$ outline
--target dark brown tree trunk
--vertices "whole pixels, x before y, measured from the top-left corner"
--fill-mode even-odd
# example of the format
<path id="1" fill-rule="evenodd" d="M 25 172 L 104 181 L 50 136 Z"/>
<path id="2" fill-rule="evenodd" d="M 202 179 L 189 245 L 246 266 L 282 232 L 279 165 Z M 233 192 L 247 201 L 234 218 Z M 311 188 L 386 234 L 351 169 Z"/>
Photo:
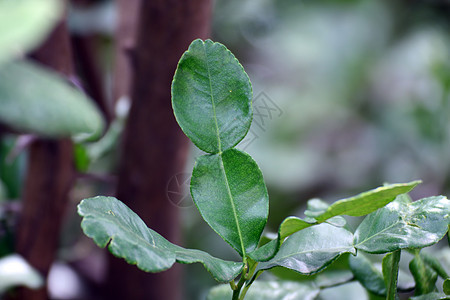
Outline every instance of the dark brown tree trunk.
<path id="1" fill-rule="evenodd" d="M 208 37 L 212 4 L 210 0 L 149 0 L 141 2 L 139 22 L 137 32 L 136 47 L 132 53 L 133 73 L 134 80 L 131 86 L 132 105 L 124 135 L 117 196 L 141 216 L 147 225 L 174 242 L 179 241 L 178 218 L 178 210 L 167 200 L 166 187 L 171 177 L 183 170 L 188 146 L 187 139 L 179 128 L 175 120 L 171 106 L 171 82 L 179 59 L 193 39 Z M 121 260 L 111 256 L 108 289 L 110 296 L 116 299 L 181 299 L 179 270 L 175 269 L 158 274 L 147 274 Z"/>
<path id="2" fill-rule="evenodd" d="M 118 21 L 116 33 L 115 54 L 115 69 L 113 91 L 113 103 L 123 97 L 130 98 L 130 85 L 132 81 L 132 72 L 130 55 L 130 51 L 135 50 L 137 24 L 139 9 L 142 0 L 117 0 L 116 2 L 118 13 Z"/>
<path id="3" fill-rule="evenodd" d="M 16 238 L 16 250 L 20 254 L 46 278 L 51 265 L 55 258 L 59 242 L 60 230 L 68 198 L 68 194 L 73 180 L 72 145 L 71 140 L 50 140 L 38 139 L 30 145 L 28 164 L 23 197 L 23 209 L 19 220 Z M 32 56 L 37 60 L 51 68 L 67 76 L 72 75 L 72 57 L 68 33 L 65 25 L 62 21 L 54 30 L 47 40 Z M 48 299 L 46 287 L 36 291 L 23 288 L 18 292 L 18 298 L 27 300 Z"/>

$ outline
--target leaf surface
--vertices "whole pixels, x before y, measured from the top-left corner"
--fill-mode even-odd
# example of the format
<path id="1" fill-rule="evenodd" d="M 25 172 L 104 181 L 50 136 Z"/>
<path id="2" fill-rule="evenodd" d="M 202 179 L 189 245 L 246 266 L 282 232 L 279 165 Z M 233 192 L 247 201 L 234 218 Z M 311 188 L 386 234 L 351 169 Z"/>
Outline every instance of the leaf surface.
<path id="1" fill-rule="evenodd" d="M 444 293 L 432 292 L 434 293 L 431 293 L 423 295 L 411 297 L 410 300 L 447 300 L 449 299 L 447 295 Z"/>
<path id="2" fill-rule="evenodd" d="M 356 216 L 363 216 L 373 212 L 394 200 L 398 195 L 407 193 L 420 183 L 420 181 L 413 181 L 413 182 L 397 184 L 389 184 L 360 194 L 355 196 L 337 201 L 327 208 L 325 212 L 315 217 L 318 222 L 322 222 L 333 217 L 341 215 Z"/>
<path id="3" fill-rule="evenodd" d="M 245 299 L 248 300 L 266 300 L 285 299 L 294 300 L 315 299 L 321 290 L 311 284 L 285 281 L 257 281 L 252 284 L 247 293 Z M 229 285 L 218 285 L 220 286 L 213 287 L 208 294 L 207 300 L 228 300 L 232 298 L 232 292 Z"/>
<path id="4" fill-rule="evenodd" d="M 411 261 L 409 265 L 410 271 L 414 278 L 415 282 L 415 295 L 421 295 L 433 292 L 435 291 L 435 286 L 437 279 L 437 273 L 431 268 L 427 265 L 425 263 L 421 256 L 417 254 Z"/>
<path id="5" fill-rule="evenodd" d="M 191 182 L 191 191 L 192 197 L 202 216 L 211 227 L 242 256 L 256 248 L 267 220 L 268 214 L 268 195 L 261 171 L 254 160 L 247 154 L 236 149 L 229 149 L 221 154 L 205 155 L 198 158 L 194 167 Z"/>
<path id="6" fill-rule="evenodd" d="M 148 228 L 140 218 L 124 204 L 115 198 L 99 196 L 94 198 L 84 199 L 78 206 L 78 212 L 83 218 L 81 226 L 85 234 L 92 239 L 100 247 L 108 247 L 111 253 L 118 257 L 124 258 L 128 263 L 136 265 L 140 269 L 147 272 L 160 272 L 168 269 L 176 262 L 189 264 L 198 262 L 202 263 L 218 282 L 228 282 L 235 278 L 241 271 L 243 267 L 242 263 L 226 261 L 216 258 L 203 251 L 192 249 L 185 249 L 171 243 L 154 231 Z"/>
<path id="7" fill-rule="evenodd" d="M 284 239 L 295 232 L 302 230 L 316 224 L 327 222 L 333 225 L 340 227 L 344 226 L 346 222 L 340 215 L 347 215 L 356 216 L 361 213 L 369 213 L 374 211 L 382 204 L 388 203 L 400 194 L 408 192 L 417 185 L 420 181 L 414 181 L 409 183 L 392 184 L 383 186 L 346 199 L 340 200 L 330 206 L 325 202 L 319 199 L 312 199 L 308 201 L 305 213 L 307 217 L 305 220 L 295 217 L 288 217 L 280 224 L 277 239 L 270 242 L 257 249 L 248 255 L 255 261 L 266 261 L 272 258 L 277 252 Z M 359 206 L 359 210 L 354 208 Z"/>
<path id="8" fill-rule="evenodd" d="M 179 62 L 172 85 L 172 106 L 178 123 L 184 132 L 198 148 L 209 153 L 220 153 L 237 145 L 244 137 L 248 131 L 252 120 L 252 89 L 250 81 L 243 68 L 235 57 L 224 45 L 208 40 L 204 41 L 197 39 L 191 43 L 188 50 L 184 53 Z"/>
<path id="9" fill-rule="evenodd" d="M 386 296 L 386 286 L 384 281 L 383 276 L 375 267 L 368 258 L 364 256 L 360 251 L 356 256 L 349 255 L 349 266 L 355 277 L 361 284 L 364 287 L 371 292 L 379 296 Z"/>
<path id="10" fill-rule="evenodd" d="M 300 231 L 290 236 L 281 246 L 277 254 L 269 261 L 260 263 L 257 268 L 258 271 L 272 268 L 278 266 L 289 268 L 302 274 L 312 274 L 321 270 L 331 263 L 341 254 L 346 252 L 355 253 L 352 241 L 353 237 L 352 233 L 343 228 L 336 227 L 328 224 L 320 224 Z"/>
<path id="11" fill-rule="evenodd" d="M 61 1 L 53 0 L 23 0 L 19 1 L 0 1 L 0 64 L 14 58 L 19 55 L 23 54 L 37 46 L 44 39 L 61 15 L 63 6 Z"/>
<path id="12" fill-rule="evenodd" d="M 34 63 L 23 61 L 7 63 L 0 65 L 0 121 L 15 129 L 20 131 L 39 134 L 48 137 L 64 137 L 73 136 L 78 139 L 94 138 L 103 131 L 103 119 L 95 105 L 83 94 L 71 86 L 57 74 Z"/>
<path id="13" fill-rule="evenodd" d="M 406 248 L 422 248 L 436 243 L 446 235 L 449 220 L 450 208 L 450 202 L 445 196 L 437 196 L 422 199 L 412 203 L 405 197 L 399 197 L 396 201 L 391 203 L 366 217 L 356 230 L 355 235 L 355 247 L 370 253 L 384 253 Z"/>

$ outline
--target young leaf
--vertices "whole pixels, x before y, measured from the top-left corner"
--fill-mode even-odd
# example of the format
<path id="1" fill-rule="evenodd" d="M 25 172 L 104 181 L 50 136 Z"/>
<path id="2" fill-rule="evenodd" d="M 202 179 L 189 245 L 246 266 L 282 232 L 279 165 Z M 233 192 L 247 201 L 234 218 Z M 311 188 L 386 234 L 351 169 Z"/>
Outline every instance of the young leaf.
<path id="1" fill-rule="evenodd" d="M 426 265 L 421 256 L 417 254 L 410 263 L 409 266 L 411 273 L 413 276 L 416 284 L 415 287 L 415 295 L 421 295 L 433 292 L 435 291 L 435 284 L 437 280 L 437 273 L 432 269 Z"/>
<path id="2" fill-rule="evenodd" d="M 252 90 L 250 81 L 243 68 L 235 57 L 224 45 L 208 40 L 204 41 L 197 39 L 191 43 L 188 50 L 184 53 L 179 62 L 172 85 L 172 106 L 178 123 L 184 132 L 198 148 L 209 153 L 220 153 L 237 145 L 245 136 L 250 126 L 252 119 Z"/>
<path id="3" fill-rule="evenodd" d="M 286 299 L 293 300 L 316 299 L 320 291 L 321 290 L 312 284 L 284 281 L 257 281 L 252 284 L 247 293 L 245 299 L 248 300 L 263 300 Z M 208 293 L 207 300 L 229 300 L 232 296 L 232 292 L 228 285 L 220 285 L 212 288 Z"/>
<path id="4" fill-rule="evenodd" d="M 386 300 L 393 300 L 398 299 L 397 288 L 399 265 L 401 250 L 399 250 L 389 253 L 383 258 L 382 267 L 382 271 L 384 279 L 385 284 L 387 289 L 386 292 L 387 295 Z"/>
<path id="5" fill-rule="evenodd" d="M 85 234 L 93 239 L 99 247 L 107 246 L 111 253 L 118 257 L 124 258 L 128 263 L 137 265 L 141 270 L 148 272 L 161 272 L 171 267 L 176 262 L 191 264 L 198 262 L 202 263 L 218 282 L 228 282 L 234 279 L 242 270 L 244 264 L 226 261 L 213 257 L 202 251 L 182 248 L 171 243 L 154 231 L 148 228 L 140 218 L 124 204 L 115 198 L 99 196 L 94 198 L 84 199 L 78 206 L 78 214 L 83 217 L 81 226 Z"/>
<path id="6" fill-rule="evenodd" d="M 191 191 L 192 197 L 202 216 L 211 227 L 242 256 L 256 248 L 268 217 L 268 195 L 262 174 L 255 161 L 247 154 L 235 149 L 229 149 L 221 154 L 205 155 L 198 158 L 194 167 L 191 182 Z"/>
<path id="7" fill-rule="evenodd" d="M 22 61 L 18 62 L 5 63 L 0 66 L 0 121 L 17 130 L 39 134 L 48 137 L 64 137 L 73 136 L 79 139 L 93 138 L 99 135 L 103 129 L 103 118 L 91 100 L 70 85 L 55 73 L 31 62 Z"/>
<path id="8" fill-rule="evenodd" d="M 406 248 L 421 248 L 429 246 L 436 243 L 443 238 L 446 233 L 449 220 L 450 208 L 450 202 L 445 196 L 438 196 L 434 197 L 426 198 L 410 203 L 406 198 L 402 197 L 366 217 L 356 230 L 355 235 L 355 247 L 370 253 L 384 253 Z"/>
<path id="9" fill-rule="evenodd" d="M 384 281 L 383 276 L 367 258 L 360 252 L 356 256 L 349 255 L 349 266 L 355 277 L 361 284 L 365 288 L 369 291 L 379 296 L 386 296 L 386 286 Z"/>
<path id="10" fill-rule="evenodd" d="M 365 192 L 355 196 L 337 201 L 327 208 L 325 212 L 314 218 L 319 222 L 322 222 L 335 216 L 341 215 L 356 216 L 363 216 L 373 212 L 394 200 L 398 195 L 407 193 L 420 183 L 420 181 L 413 181 L 408 183 L 392 184 L 387 185 Z"/>
<path id="11" fill-rule="evenodd" d="M 355 253 L 352 241 L 353 237 L 352 233 L 343 228 L 336 227 L 328 224 L 321 224 L 300 231 L 290 236 L 281 246 L 277 254 L 269 261 L 260 263 L 257 268 L 258 271 L 272 268 L 278 266 L 289 268 L 302 274 L 313 274 L 323 269 L 337 258 L 340 254 L 348 252 Z"/>

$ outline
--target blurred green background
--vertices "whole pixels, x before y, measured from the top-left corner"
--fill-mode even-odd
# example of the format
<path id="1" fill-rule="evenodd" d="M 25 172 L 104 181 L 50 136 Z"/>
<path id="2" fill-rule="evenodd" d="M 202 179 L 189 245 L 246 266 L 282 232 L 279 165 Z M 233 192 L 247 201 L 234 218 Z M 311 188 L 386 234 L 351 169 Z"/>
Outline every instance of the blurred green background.
<path id="1" fill-rule="evenodd" d="M 212 39 L 226 45 L 242 63 L 253 84 L 255 118 L 249 134 L 238 147 L 250 153 L 262 169 L 270 195 L 270 213 L 267 232 L 275 232 L 279 223 L 288 215 L 301 215 L 307 201 L 314 196 L 332 202 L 387 183 L 406 182 L 420 178 L 424 182 L 411 193 L 412 199 L 439 194 L 450 195 L 450 3 L 446 0 L 296 0 L 216 0 L 214 5 Z M 88 5 L 72 5 L 68 13 L 69 28 L 76 34 L 96 37 L 96 56 L 100 62 L 106 94 L 111 94 L 115 16 L 114 1 L 93 1 Z M 14 215 L 14 199 L 19 199 L 26 157 L 24 152 L 13 160 L 7 158 L 17 137 L 9 135 L 2 137 L 0 147 L 0 219 L 0 256 L 11 252 L 12 226 Z M 237 258 L 231 248 L 204 223 L 194 205 L 188 201 L 178 208 L 182 214 L 184 246 L 202 249 L 225 259 Z M 68 215 L 59 257 L 63 267 L 81 257 L 92 256 L 99 266 L 92 270 L 94 281 L 102 277 L 104 258 L 81 233 L 75 210 L 71 209 L 73 215 Z M 122 124 L 118 120 L 106 139 L 76 153 L 81 164 L 86 151 L 95 159 L 87 170 L 99 173 L 114 173 L 117 165 L 116 149 Z M 183 266 L 186 299 L 204 299 L 209 288 L 215 284 L 201 265 Z M 112 186 L 79 180 L 72 194 L 74 207 L 83 197 L 109 192 Z M 339 290 L 331 289 L 322 295 L 323 299 L 365 299 L 365 292 L 355 283 Z M 195 158 L 199 153 L 193 146 L 186 172 L 190 173 Z M 277 274 L 297 280 L 304 279 L 292 274 Z M 438 252 L 442 257 L 450 264 L 448 253 Z M 350 223 L 357 224 L 358 219 L 350 219 Z"/>

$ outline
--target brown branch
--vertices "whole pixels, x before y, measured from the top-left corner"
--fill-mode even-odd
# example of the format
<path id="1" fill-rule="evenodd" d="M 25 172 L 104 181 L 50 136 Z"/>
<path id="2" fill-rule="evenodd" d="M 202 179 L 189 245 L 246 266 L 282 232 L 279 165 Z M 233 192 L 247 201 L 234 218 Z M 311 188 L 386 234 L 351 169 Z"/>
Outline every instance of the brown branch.
<path id="1" fill-rule="evenodd" d="M 143 218 L 146 224 L 173 242 L 179 241 L 178 218 L 178 211 L 167 199 L 166 188 L 170 178 L 183 169 L 187 152 L 188 142 L 176 123 L 171 106 L 171 82 L 179 59 L 194 38 L 206 38 L 209 34 L 211 0 L 153 0 L 142 2 L 134 54 L 134 81 L 131 86 L 132 105 L 124 135 L 117 195 Z M 181 295 L 179 269 L 174 269 L 158 274 L 147 274 L 121 260 L 111 257 L 108 288 L 109 296 L 118 299 L 180 299 Z"/>
<path id="2" fill-rule="evenodd" d="M 23 208 L 19 221 L 16 236 L 16 251 L 20 254 L 33 266 L 46 277 L 55 258 L 59 242 L 60 230 L 68 200 L 68 193 L 73 182 L 72 145 L 71 140 L 51 140 L 37 139 L 30 145 L 28 164 L 23 197 Z M 54 30 L 43 45 L 32 55 L 35 59 L 66 76 L 71 76 L 73 71 L 71 50 L 68 33 L 63 20 Z M 49 299 L 45 287 L 38 290 L 21 289 L 17 295 L 19 299 L 35 300 L 33 299 Z"/>

